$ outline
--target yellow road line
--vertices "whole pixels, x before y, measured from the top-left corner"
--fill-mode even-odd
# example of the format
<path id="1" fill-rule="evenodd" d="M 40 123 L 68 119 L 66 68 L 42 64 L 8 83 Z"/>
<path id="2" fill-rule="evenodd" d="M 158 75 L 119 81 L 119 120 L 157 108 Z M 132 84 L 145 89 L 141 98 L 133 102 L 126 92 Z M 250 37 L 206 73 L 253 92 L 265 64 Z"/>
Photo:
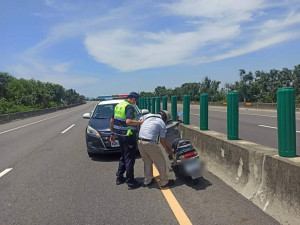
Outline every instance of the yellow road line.
<path id="1" fill-rule="evenodd" d="M 174 214 L 180 225 L 192 225 L 191 221 L 189 219 L 178 202 L 173 194 L 169 188 L 166 188 L 162 189 L 159 182 L 158 181 L 159 173 L 156 167 L 153 164 L 153 174 L 162 192 L 170 207 Z"/>

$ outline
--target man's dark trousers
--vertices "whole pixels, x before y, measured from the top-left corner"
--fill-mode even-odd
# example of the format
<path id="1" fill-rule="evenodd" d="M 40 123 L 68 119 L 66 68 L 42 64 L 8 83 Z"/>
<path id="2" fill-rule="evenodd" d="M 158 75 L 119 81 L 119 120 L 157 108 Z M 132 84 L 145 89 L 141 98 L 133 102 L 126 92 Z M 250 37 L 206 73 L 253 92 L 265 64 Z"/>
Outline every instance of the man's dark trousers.
<path id="1" fill-rule="evenodd" d="M 117 177 L 122 177 L 126 170 L 126 184 L 130 186 L 135 184 L 134 175 L 134 168 L 136 153 L 136 139 L 135 135 L 130 135 L 132 136 L 119 136 L 119 140 L 121 149 L 121 157 L 120 157 L 118 170 L 116 174 Z"/>

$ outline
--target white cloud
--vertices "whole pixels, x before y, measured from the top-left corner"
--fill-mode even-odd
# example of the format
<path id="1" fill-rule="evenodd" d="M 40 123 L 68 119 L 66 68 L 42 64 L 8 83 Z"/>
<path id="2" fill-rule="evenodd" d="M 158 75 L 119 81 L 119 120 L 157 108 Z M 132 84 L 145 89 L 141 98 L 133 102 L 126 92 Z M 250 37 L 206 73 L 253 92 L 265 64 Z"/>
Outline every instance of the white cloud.
<path id="1" fill-rule="evenodd" d="M 293 28 L 292 26 L 300 24 L 300 14 L 295 12 L 292 12 L 285 17 L 286 18 L 274 19 L 266 20 L 261 26 L 257 27 L 261 34 L 267 35 L 270 33 L 272 33 L 280 31 L 289 29 L 294 30 L 298 30 L 298 28 Z"/>
<path id="2" fill-rule="evenodd" d="M 107 32 L 102 32 L 95 34 L 88 34 L 85 40 L 85 44 L 88 51 L 97 61 L 108 64 L 122 71 L 132 71 L 142 69 L 157 67 L 168 66 L 183 63 L 191 57 L 192 57 L 194 53 L 207 44 L 229 39 L 239 34 L 239 26 L 231 26 L 221 27 L 217 25 L 203 27 L 193 32 L 179 33 L 168 32 L 152 33 L 147 33 L 143 32 L 137 33 L 130 32 L 126 30 L 115 30 Z"/>
<path id="3" fill-rule="evenodd" d="M 210 0 L 209 2 L 206 0 L 182 0 L 172 4 L 164 4 L 164 8 L 165 7 L 175 14 L 183 16 L 192 17 L 220 18 L 225 17 L 229 15 L 236 14 L 242 14 L 253 11 L 262 7 L 263 5 L 263 0 L 239 1 L 241 0 Z"/>
<path id="4" fill-rule="evenodd" d="M 96 32 L 87 34 L 85 40 L 85 45 L 88 52 L 96 61 L 107 64 L 121 71 L 130 71 L 189 63 L 197 64 L 207 62 L 211 62 L 249 53 L 264 48 L 298 37 L 299 33 L 295 31 L 295 26 L 300 24 L 300 18 L 299 13 L 286 13 L 282 10 L 271 19 L 269 14 L 263 11 L 270 7 L 278 7 L 278 2 L 272 3 L 261 0 L 246 1 L 232 0 L 214 0 L 210 1 L 202 0 L 183 0 L 170 4 L 162 4 L 163 8 L 167 9 L 169 13 L 182 17 L 184 21 L 191 25 L 189 32 L 170 31 L 151 32 L 123 29 L 116 29 L 103 32 Z"/>
<path id="5" fill-rule="evenodd" d="M 252 42 L 244 46 L 229 51 L 229 52 L 213 56 L 214 57 L 205 57 L 195 58 L 189 63 L 195 64 L 211 62 L 225 59 L 237 56 L 242 55 L 256 51 L 282 42 L 299 37 L 300 33 L 300 32 L 296 33 L 285 33 L 279 34 L 268 39 L 263 39 L 255 40 Z"/>
<path id="6" fill-rule="evenodd" d="M 45 82 L 49 82 L 59 84 L 68 89 L 73 88 L 80 87 L 85 85 L 92 84 L 99 81 L 99 79 L 94 77 L 87 76 L 82 78 L 82 75 L 78 75 L 68 71 L 68 67 L 72 64 L 70 62 L 55 64 L 53 64 L 48 61 L 43 60 L 39 59 L 28 58 L 21 63 L 15 65 L 7 66 L 7 71 L 18 77 L 21 77 L 27 79 L 31 79 L 33 78 Z"/>
<path id="7" fill-rule="evenodd" d="M 63 73 L 68 71 L 70 66 L 71 66 L 71 63 L 69 62 L 65 63 L 62 63 L 54 65 L 52 67 L 53 70 L 59 72 Z"/>
<path id="8" fill-rule="evenodd" d="M 54 2 L 54 0 L 45 0 L 45 5 L 47 6 L 51 6 Z"/>
<path id="9" fill-rule="evenodd" d="M 105 64 L 124 72 L 183 64 L 198 64 L 220 60 L 245 54 L 300 37 L 298 31 L 300 23 L 299 6 L 296 1 L 240 0 L 181 0 L 154 5 L 149 5 L 147 0 L 144 4 L 150 7 L 145 11 L 138 12 L 141 6 L 136 7 L 131 1 L 125 6 L 104 11 L 101 17 L 92 15 L 84 19 L 78 19 L 58 24 L 51 28 L 46 38 L 27 50 L 22 56 L 26 59 L 30 59 L 32 66 L 34 59 L 39 58 L 40 53 L 50 48 L 61 41 L 78 36 L 84 37 L 84 44 L 88 54 L 94 58 L 97 62 Z M 58 72 L 65 73 L 73 68 L 71 64 L 63 62 L 39 69 L 39 71 Z M 153 27 L 147 25 L 154 22 L 163 24 L 169 17 L 176 18 L 177 25 L 166 28 L 160 28 L 157 24 Z M 47 0 L 45 5 L 68 11 L 68 4 L 60 5 L 59 1 L 53 0 Z M 159 20 L 147 16 L 153 15 L 154 10 Z M 133 18 L 139 18 L 136 23 L 132 24 Z M 81 2 L 72 9 L 82 7 Z M 160 6 L 158 10 L 156 5 Z"/>

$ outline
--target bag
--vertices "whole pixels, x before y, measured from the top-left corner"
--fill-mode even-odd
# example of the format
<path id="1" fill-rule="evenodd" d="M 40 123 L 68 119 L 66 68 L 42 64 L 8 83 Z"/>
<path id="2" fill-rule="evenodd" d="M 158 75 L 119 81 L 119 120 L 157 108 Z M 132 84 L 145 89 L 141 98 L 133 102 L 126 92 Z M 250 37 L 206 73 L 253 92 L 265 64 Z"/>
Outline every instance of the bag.
<path id="1" fill-rule="evenodd" d="M 173 143 L 172 145 L 172 149 L 176 157 L 177 158 L 184 154 L 185 153 L 193 151 L 195 151 L 195 150 L 191 143 L 188 139 L 181 139 L 183 140 L 178 140 Z"/>

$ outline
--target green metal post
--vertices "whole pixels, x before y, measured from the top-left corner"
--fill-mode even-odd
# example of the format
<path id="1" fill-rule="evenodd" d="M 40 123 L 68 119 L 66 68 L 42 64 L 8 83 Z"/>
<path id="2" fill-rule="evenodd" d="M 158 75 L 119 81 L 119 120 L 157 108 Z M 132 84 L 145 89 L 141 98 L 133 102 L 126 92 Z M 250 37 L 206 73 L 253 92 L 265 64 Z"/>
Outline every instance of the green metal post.
<path id="1" fill-rule="evenodd" d="M 190 124 L 190 96 L 188 95 L 184 95 L 183 98 L 183 124 Z"/>
<path id="2" fill-rule="evenodd" d="M 200 95 L 200 130 L 208 130 L 208 94 L 204 93 Z"/>
<path id="3" fill-rule="evenodd" d="M 142 98 L 139 98 L 139 100 L 138 104 L 140 109 L 142 109 Z"/>
<path id="4" fill-rule="evenodd" d="M 141 100 L 142 105 L 141 108 L 144 109 L 145 107 L 145 98 L 142 98 L 142 102 Z"/>
<path id="5" fill-rule="evenodd" d="M 239 96 L 238 92 L 229 92 L 227 95 L 227 136 L 229 140 L 238 140 L 239 138 Z"/>
<path id="6" fill-rule="evenodd" d="M 157 114 L 160 110 L 161 111 L 160 97 L 157 97 L 156 100 L 156 112 Z"/>
<path id="7" fill-rule="evenodd" d="M 144 101 L 144 109 L 147 109 L 147 98 L 145 96 Z"/>
<path id="8" fill-rule="evenodd" d="M 278 145 L 279 155 L 283 157 L 296 157 L 296 136 L 295 113 L 295 93 L 294 88 L 288 87 L 278 89 L 277 94 L 277 111 L 278 133 Z"/>
<path id="9" fill-rule="evenodd" d="M 153 113 L 154 115 L 155 111 L 155 99 L 157 98 L 153 97 L 152 98 L 152 106 L 151 113 Z"/>
<path id="10" fill-rule="evenodd" d="M 151 111 L 151 104 L 149 96 L 146 100 L 147 102 L 147 108 L 149 111 L 150 113 Z"/>
<path id="11" fill-rule="evenodd" d="M 162 108 L 164 109 L 162 110 L 167 110 L 167 96 L 163 96 L 162 98 L 163 104 Z"/>
<path id="12" fill-rule="evenodd" d="M 177 121 L 177 96 L 171 96 L 171 111 L 172 119 L 173 121 Z"/>

